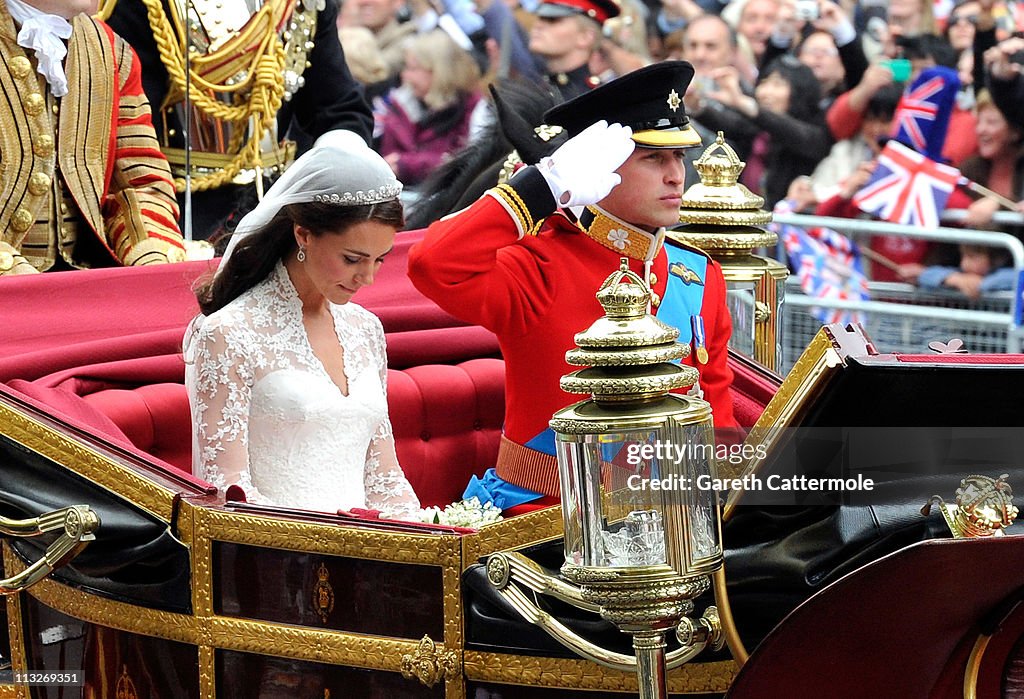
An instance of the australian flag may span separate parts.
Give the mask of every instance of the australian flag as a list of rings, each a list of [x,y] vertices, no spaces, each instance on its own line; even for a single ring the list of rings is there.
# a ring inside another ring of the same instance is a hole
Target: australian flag
[[[834,230],[826,228],[814,228],[807,230],[798,226],[783,224],[777,230],[783,242],[791,268],[795,271],[805,295],[826,300],[868,300],[870,296],[860,251],[850,239]],[[864,323],[864,315],[857,311],[815,307],[810,311],[821,323]],[[775,213],[790,213],[793,209],[789,201],[779,201],[775,208]]]

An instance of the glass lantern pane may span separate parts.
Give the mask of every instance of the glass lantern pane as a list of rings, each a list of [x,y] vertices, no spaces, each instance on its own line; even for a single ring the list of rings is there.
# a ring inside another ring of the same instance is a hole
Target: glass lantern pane
[[[693,486],[685,491],[684,505],[688,515],[685,525],[686,533],[684,541],[687,550],[678,552],[685,557],[680,563],[685,567],[679,572],[697,572],[701,568],[714,563],[722,556],[718,494],[711,486],[717,475],[713,429],[711,421],[677,426],[675,432],[681,444],[702,445],[703,448],[691,448],[685,452],[678,466],[684,476]]]
[[[729,341],[729,347],[750,358],[755,358],[755,326],[756,286],[755,282],[742,282],[730,281],[727,285],[726,303],[732,320],[732,334]]]
[[[662,440],[662,430],[650,429],[607,434],[574,436],[574,441],[558,441],[558,448],[563,487],[562,498],[565,533],[565,554],[567,563],[593,567],[611,567],[652,565],[666,561],[664,534],[663,492],[649,488],[650,480],[662,478],[663,460],[656,447]]]
[[[772,309],[773,317],[778,320],[774,323],[775,333],[775,371],[782,371],[782,361],[785,336],[785,323],[782,322],[785,291],[785,277],[772,280],[775,286],[775,303]]]

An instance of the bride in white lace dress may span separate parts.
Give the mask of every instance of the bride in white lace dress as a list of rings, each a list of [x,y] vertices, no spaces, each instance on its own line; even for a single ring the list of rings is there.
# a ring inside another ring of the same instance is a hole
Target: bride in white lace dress
[[[393,244],[395,232],[403,223],[400,187],[389,166],[352,133],[331,131],[291,166],[255,209],[240,222],[214,280],[197,292],[202,313],[186,336],[186,379],[193,419],[193,472],[222,489],[239,485],[249,501],[330,512],[341,509],[364,508],[380,510],[385,516],[415,518],[420,505],[398,462],[387,410],[385,338],[378,318],[349,300],[360,287],[370,284]]]

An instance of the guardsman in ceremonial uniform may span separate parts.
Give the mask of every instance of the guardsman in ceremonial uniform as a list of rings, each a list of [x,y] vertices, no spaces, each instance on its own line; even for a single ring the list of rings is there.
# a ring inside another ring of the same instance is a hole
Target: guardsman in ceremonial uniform
[[[141,88],[139,66],[130,47],[106,25],[88,16],[97,9],[91,0],[0,0],[0,81],[5,98],[0,105],[0,275],[100,266],[149,264],[184,260],[184,247],[177,223],[178,211],[168,165],[160,151],[152,126],[149,105]]]
[[[605,21],[620,14],[619,6],[612,0],[544,0],[535,12],[537,18],[530,28],[529,50],[544,63],[546,80],[553,92],[565,100],[574,98],[593,88],[599,81],[590,74],[589,59],[600,43],[602,27]]]
[[[410,252],[409,274],[416,287],[453,315],[496,332],[506,364],[506,408],[504,434],[495,471],[471,485],[466,494],[492,498],[502,508],[559,495],[553,435],[547,424],[554,412],[580,399],[559,389],[559,378],[573,370],[565,361],[565,352],[574,347],[573,337],[603,314],[594,294],[624,256],[653,289],[653,309],[657,316],[680,330],[680,341],[692,347],[686,362],[700,372],[698,391],[711,403],[716,428],[735,427],[729,388],[733,375],[727,364],[727,345],[731,331],[721,267],[702,252],[666,240],[665,227],[677,224],[684,183],[683,154],[701,141],[689,125],[681,99],[694,73],[689,63],[674,60],[639,69],[546,112],[545,123],[563,127],[571,138],[536,165],[521,169],[506,183],[491,189],[471,206],[430,226],[423,241]]]
[[[257,204],[258,172],[273,178],[285,169],[293,158],[329,130],[351,130],[370,144],[374,119],[362,88],[349,71],[337,32],[338,0],[193,0],[183,3],[172,0],[103,0],[112,27],[132,45],[141,60],[143,87],[156,112],[154,120],[160,143],[171,165],[183,210],[186,175],[191,193],[193,234],[195,238],[217,237]],[[186,155],[184,132],[186,89],[190,93],[189,141]],[[187,35],[177,14],[186,4],[190,18]],[[188,42],[190,58],[187,62],[180,46]]]

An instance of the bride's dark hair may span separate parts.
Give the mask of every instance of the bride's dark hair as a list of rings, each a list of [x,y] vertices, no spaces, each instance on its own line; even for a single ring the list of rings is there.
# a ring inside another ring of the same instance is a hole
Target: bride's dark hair
[[[369,205],[340,206],[326,203],[303,203],[284,206],[263,228],[243,238],[233,250],[223,268],[197,288],[196,294],[201,312],[207,316],[220,309],[267,277],[278,262],[297,248],[293,231],[295,223],[307,229],[315,236],[334,234],[340,235],[353,225],[368,221],[374,221],[400,229],[404,226],[404,210],[399,199]]]

